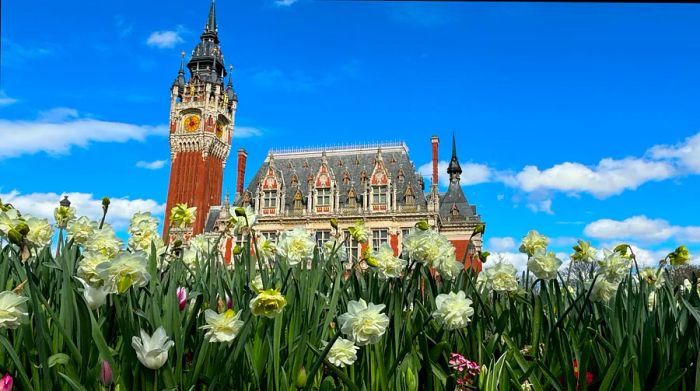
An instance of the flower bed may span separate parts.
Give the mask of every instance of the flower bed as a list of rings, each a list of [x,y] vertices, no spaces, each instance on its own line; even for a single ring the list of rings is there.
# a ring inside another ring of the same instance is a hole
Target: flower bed
[[[524,239],[520,250],[528,254],[530,273],[517,274],[514,266],[489,260],[481,275],[461,268],[448,241],[421,223],[410,234],[399,257],[388,247],[363,252],[363,260],[348,259],[340,234],[318,249],[306,230],[299,229],[282,234],[277,245],[255,236],[254,214],[238,208],[229,229],[253,239],[235,249],[233,263],[225,265],[216,239],[193,238],[187,248],[178,243],[166,247],[156,232],[158,222],[148,214],[135,214],[129,229],[130,238],[125,248],[108,225],[76,217],[70,208],[56,210],[59,241],[55,255],[49,246],[54,230],[47,220],[32,218],[0,203],[0,347],[0,390],[76,390],[110,389],[129,390],[313,390],[453,390],[694,389],[698,373],[700,338],[700,298],[695,284],[670,285],[669,269],[689,261],[683,246],[661,261],[658,268],[638,270],[634,254],[627,245],[599,253],[584,242],[576,243],[569,268],[560,269],[561,261],[546,250],[548,240],[533,231]],[[172,223],[185,228],[194,221],[197,212],[181,205],[173,211]],[[348,230],[357,241],[367,241],[365,228],[359,223]]]

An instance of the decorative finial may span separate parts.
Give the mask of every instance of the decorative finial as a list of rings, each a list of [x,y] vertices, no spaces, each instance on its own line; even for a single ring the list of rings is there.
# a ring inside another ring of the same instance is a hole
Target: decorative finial
[[[69,196],[65,195],[63,200],[60,201],[59,204],[64,207],[70,207],[71,203],[68,199],[68,197]]]
[[[225,195],[224,201],[224,205],[228,206],[229,204],[229,191],[227,188]]]

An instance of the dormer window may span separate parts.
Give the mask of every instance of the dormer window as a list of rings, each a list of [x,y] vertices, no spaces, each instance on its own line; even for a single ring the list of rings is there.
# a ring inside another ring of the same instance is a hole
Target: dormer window
[[[298,178],[296,174],[292,174],[291,179],[290,178],[291,185],[297,185],[298,183]]]
[[[345,184],[348,184],[350,181],[350,176],[348,171],[345,171],[343,174],[342,182]]]
[[[368,175],[366,171],[364,169],[360,174],[360,180],[362,184],[364,184],[366,183],[368,179]]]
[[[263,208],[276,208],[276,190],[265,190],[263,193]]]
[[[331,189],[329,188],[321,188],[317,189],[317,206],[328,206],[330,205],[331,195]]]
[[[398,182],[403,183],[405,178],[405,176],[403,170],[399,170],[397,177]]]
[[[351,188],[348,192],[347,197],[347,206],[351,208],[355,208],[357,205],[356,194],[354,190],[352,189]]]
[[[388,187],[383,185],[384,186],[375,186],[373,189],[373,204],[386,204],[387,202],[388,191]]]
[[[297,190],[294,196],[293,200],[293,204],[292,208],[296,210],[298,210],[302,209],[302,201],[303,197],[301,191],[299,190]]]

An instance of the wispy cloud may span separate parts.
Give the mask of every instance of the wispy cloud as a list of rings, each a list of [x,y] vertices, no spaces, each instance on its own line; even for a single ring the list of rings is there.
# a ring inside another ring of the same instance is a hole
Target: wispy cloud
[[[0,106],[5,106],[10,105],[17,102],[18,100],[7,95],[4,91],[5,90],[0,90]]]
[[[185,41],[183,39],[181,36],[183,30],[181,26],[178,26],[176,30],[170,30],[156,31],[151,33],[146,41],[147,45],[163,49],[166,48],[172,48],[176,45]]]
[[[130,35],[133,29],[133,24],[130,24],[126,22],[122,15],[118,14],[114,16],[114,22],[120,35],[122,38],[127,36]]]
[[[23,194],[15,189],[7,193],[0,193],[0,197],[4,203],[10,203],[24,214],[48,219],[53,222],[53,212],[64,195],[68,196],[72,206],[76,208],[78,216],[84,215],[96,220],[102,217],[102,195],[96,195],[89,193],[74,192],[56,193],[51,192],[45,193],[33,193]],[[107,215],[106,221],[111,224],[117,229],[124,229],[135,212],[150,212],[156,215],[162,215],[166,206],[152,199],[132,199],[128,197],[110,197],[109,213]]]
[[[233,138],[244,138],[257,137],[262,135],[263,133],[259,128],[247,126],[235,126],[233,134]]]
[[[462,169],[462,173],[460,176],[460,183],[463,185],[472,185],[489,182],[493,179],[493,172],[487,165],[472,163],[459,163]],[[440,185],[444,187],[449,185],[449,175],[447,174],[447,170],[449,163],[443,160],[438,162],[438,181]],[[432,174],[432,162],[428,162],[428,163],[421,165],[418,170],[420,174],[430,181]]]
[[[139,161],[136,163],[136,167],[143,168],[151,170],[155,170],[162,169],[165,165],[168,162],[165,160],[156,160],[151,162],[143,161]]]
[[[514,250],[516,245],[514,237],[493,237],[488,240],[488,246],[485,248],[490,251],[501,252],[505,252]]]
[[[0,159],[42,152],[54,155],[68,154],[73,146],[86,147],[94,142],[125,142],[133,140],[142,141],[149,136],[155,135],[162,136],[167,135],[167,127],[163,125],[157,126],[139,125],[80,117],[76,109],[65,108],[56,108],[40,114],[39,119],[31,121],[21,120],[6,120],[0,119],[0,137],[3,141],[0,145]]]

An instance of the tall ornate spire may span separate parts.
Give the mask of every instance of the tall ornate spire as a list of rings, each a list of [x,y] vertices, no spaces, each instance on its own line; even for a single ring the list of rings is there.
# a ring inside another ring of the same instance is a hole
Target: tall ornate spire
[[[218,29],[216,22],[215,7],[214,1],[212,0],[207,19],[203,32],[200,37],[200,41],[192,52],[192,56],[187,65],[190,71],[192,76],[198,75],[201,80],[209,81],[218,84],[222,84],[227,73],[225,68],[223,55],[219,46]]]
[[[453,131],[452,155],[451,160],[448,166],[447,171],[449,175],[451,182],[459,182],[460,178],[460,174],[463,173],[457,157],[455,135]]]

